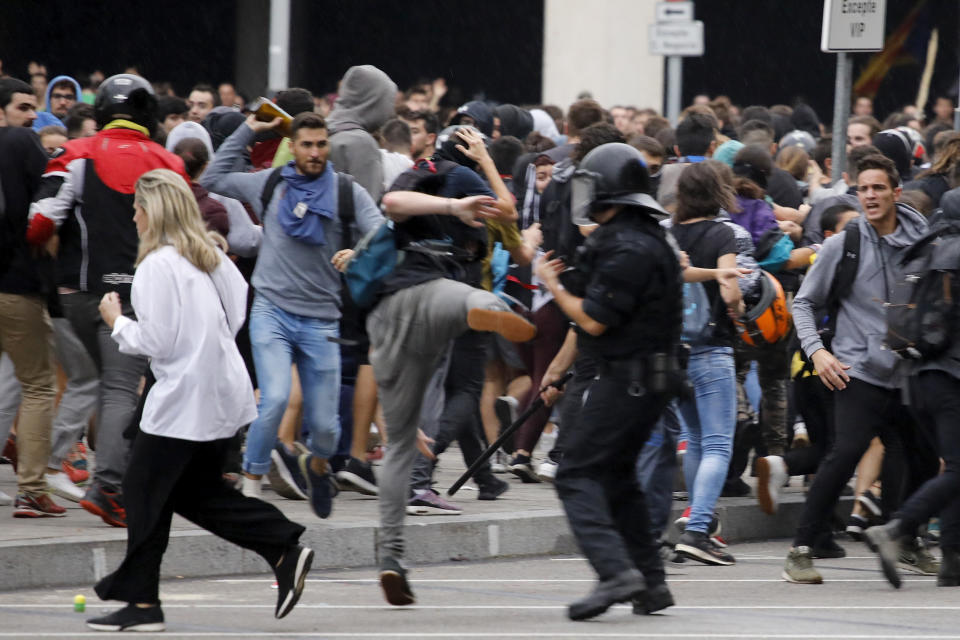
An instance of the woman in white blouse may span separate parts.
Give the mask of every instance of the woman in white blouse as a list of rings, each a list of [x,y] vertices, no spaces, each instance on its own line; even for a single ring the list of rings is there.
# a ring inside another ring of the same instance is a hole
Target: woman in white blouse
[[[156,382],[149,390],[123,484],[128,524],[128,553],[118,569],[95,585],[101,599],[125,601],[129,606],[86,623],[93,629],[107,631],[157,631],[165,629],[159,597],[160,566],[174,512],[233,543],[261,554],[275,571],[280,590],[275,615],[283,618],[299,600],[314,552],[298,543],[304,527],[290,521],[271,504],[245,496],[222,480],[221,470],[231,436],[257,416],[252,386],[233,339],[244,321],[247,286],[238,270],[222,251],[223,237],[206,231],[193,195],[182,177],[171,171],[160,169],[146,173],[137,181],[133,217],[141,241],[131,295],[137,321],[122,316],[119,296],[114,292],[104,295],[99,309],[122,353],[148,355]]]

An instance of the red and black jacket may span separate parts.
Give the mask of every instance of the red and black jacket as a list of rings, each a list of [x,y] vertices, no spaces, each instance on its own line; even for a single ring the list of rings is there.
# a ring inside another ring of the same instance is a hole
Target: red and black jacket
[[[68,141],[49,162],[36,198],[30,209],[30,222],[27,232],[28,241],[33,244],[42,244],[60,227],[60,248],[58,256],[58,285],[98,294],[116,290],[124,300],[129,300],[129,289],[132,282],[139,241],[133,217],[133,202],[136,181],[146,172],[160,168],[174,170],[189,183],[182,160],[148,138],[143,132],[120,125],[97,132],[95,136]]]

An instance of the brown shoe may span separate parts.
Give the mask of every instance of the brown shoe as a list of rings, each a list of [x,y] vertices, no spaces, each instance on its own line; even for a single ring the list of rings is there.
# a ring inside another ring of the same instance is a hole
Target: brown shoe
[[[478,308],[469,310],[467,321],[470,328],[477,331],[496,332],[509,341],[519,343],[528,341],[535,337],[537,331],[535,326],[522,317],[510,311]]]
[[[16,500],[13,515],[13,517],[18,518],[55,517],[62,517],[66,515],[66,509],[53,502],[49,495],[45,494],[34,495],[18,494]]]

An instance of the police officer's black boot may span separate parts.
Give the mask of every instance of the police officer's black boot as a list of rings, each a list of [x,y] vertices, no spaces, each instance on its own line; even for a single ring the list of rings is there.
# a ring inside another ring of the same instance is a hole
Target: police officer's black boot
[[[568,615],[571,620],[585,620],[604,613],[609,607],[616,603],[629,601],[641,595],[646,590],[645,581],[642,574],[635,569],[629,569],[599,583],[592,592],[585,597],[571,604],[568,609]]]
[[[672,594],[665,583],[662,583],[657,585],[648,587],[643,593],[633,599],[633,613],[637,615],[648,615],[662,610],[675,604]]]
[[[960,548],[942,547],[942,560],[938,578],[937,585],[943,587],[956,587],[960,586]]]

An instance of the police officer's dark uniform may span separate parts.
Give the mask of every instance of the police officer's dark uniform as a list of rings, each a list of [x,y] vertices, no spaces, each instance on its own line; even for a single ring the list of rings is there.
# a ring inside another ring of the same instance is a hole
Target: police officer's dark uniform
[[[600,584],[589,596],[570,605],[569,617],[580,620],[600,614],[616,602],[634,600],[636,613],[647,613],[673,605],[642,491],[636,482],[635,465],[640,451],[669,400],[678,392],[684,378],[678,356],[682,318],[681,271],[677,256],[655,216],[667,214],[645,193],[649,180],[639,152],[626,144],[613,143],[598,147],[586,156],[573,180],[574,216],[621,206],[619,212],[592,232],[575,262],[583,288],[564,278],[564,286],[574,295],[583,298],[583,312],[607,328],[599,337],[578,329],[578,350],[599,362],[599,372],[588,389],[578,423],[570,428],[565,454],[556,476],[556,487],[580,547],[599,576]]]

